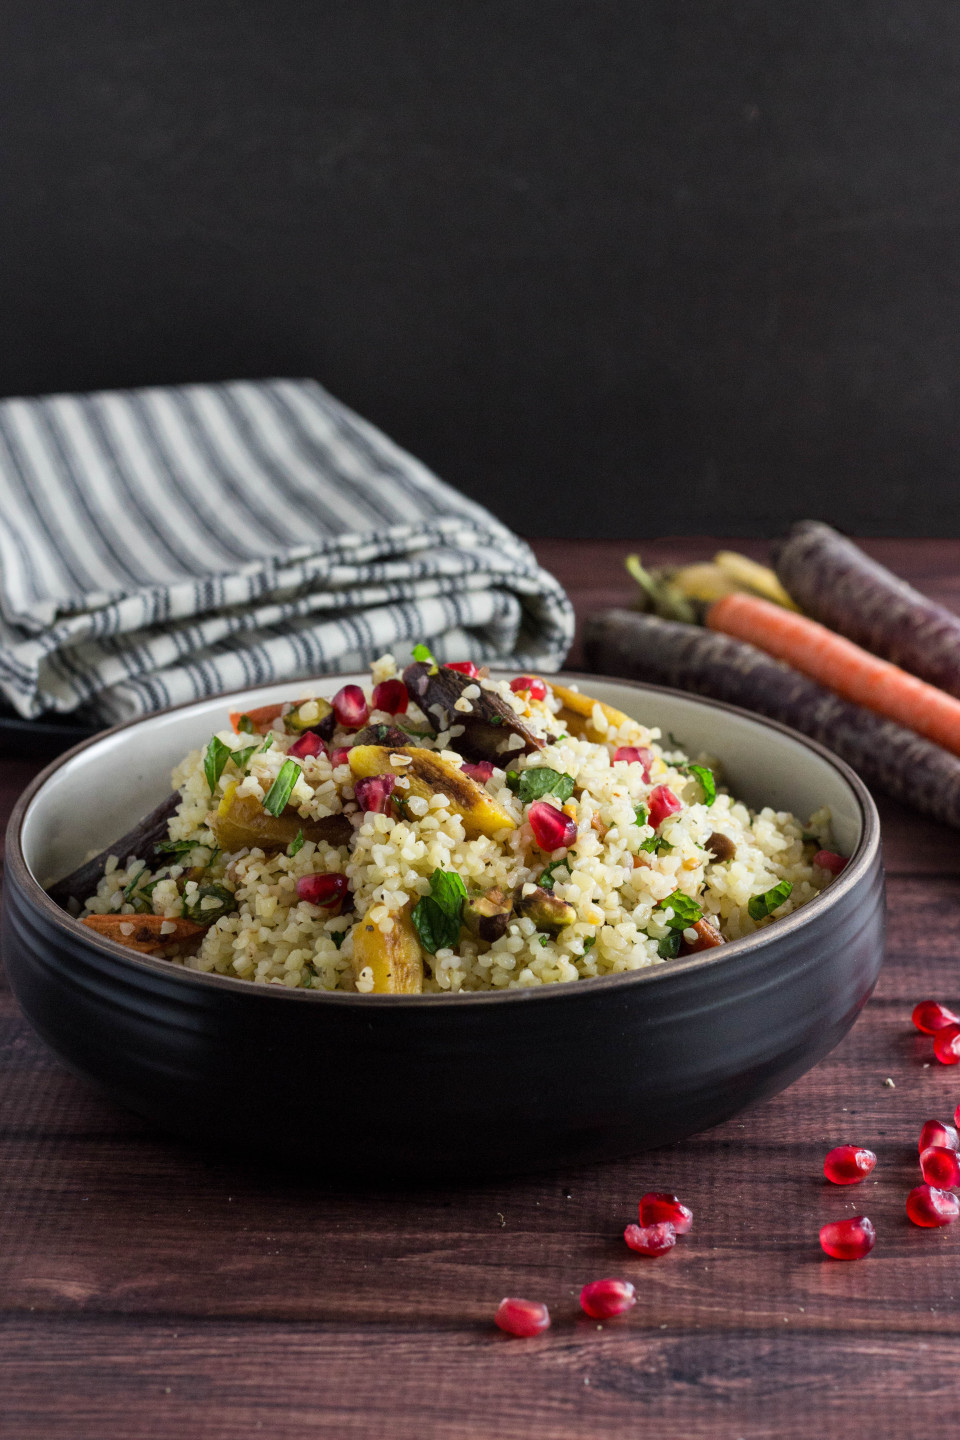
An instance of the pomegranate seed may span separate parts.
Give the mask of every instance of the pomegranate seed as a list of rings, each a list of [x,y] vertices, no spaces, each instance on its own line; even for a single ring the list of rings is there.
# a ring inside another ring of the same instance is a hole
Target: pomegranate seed
[[[546,698],[547,687],[544,681],[536,677],[520,676],[510,682],[510,688],[515,693],[528,692],[531,699],[541,701]]]
[[[960,1160],[954,1150],[938,1145],[931,1145],[923,1150],[920,1155],[920,1167],[924,1182],[932,1186],[943,1188],[955,1187],[960,1184]]]
[[[618,1315],[633,1307],[636,1302],[635,1288],[631,1282],[616,1279],[602,1279],[585,1285],[581,1290],[580,1303],[583,1310],[592,1318],[602,1319]]]
[[[960,1216],[960,1201],[949,1191],[938,1188],[925,1183],[916,1187],[909,1192],[906,1201],[906,1212],[908,1217],[915,1225],[925,1228],[933,1228],[952,1223]]]
[[[826,1178],[835,1184],[842,1185],[858,1183],[871,1173],[877,1162],[876,1154],[868,1149],[850,1145],[844,1145],[833,1149],[826,1155],[823,1168]]]
[[[445,667],[459,672],[465,675],[469,678],[476,678],[478,674],[477,666],[471,661],[464,661],[460,662],[449,662]]]
[[[848,858],[827,850],[820,850],[813,856],[813,864],[836,875],[840,874],[848,863]]]
[[[674,1225],[669,1222],[661,1222],[643,1227],[633,1224],[626,1225],[623,1238],[631,1249],[646,1256],[659,1256],[675,1246],[677,1236]]]
[[[558,849],[569,847],[576,840],[577,830],[574,820],[552,805],[543,801],[535,801],[529,806],[528,817],[537,845],[544,851],[552,852]]]
[[[362,811],[377,813],[387,813],[390,806],[390,798],[396,786],[396,777],[390,773],[358,779],[354,783],[355,796]]]
[[[348,763],[349,751],[351,747],[339,746],[333,748],[330,752],[330,759],[331,765],[335,768],[338,766]]]
[[[307,731],[294,742],[288,749],[288,755],[300,758],[317,755],[326,752],[326,745],[320,736],[312,731]]]
[[[361,687],[354,685],[348,685],[341,688],[333,698],[331,704],[338,723],[345,729],[358,729],[365,725],[369,716],[369,708]]]
[[[867,1216],[858,1216],[852,1218],[826,1224],[821,1228],[819,1235],[821,1245],[826,1254],[837,1260],[857,1260],[865,1257],[873,1248],[876,1238],[874,1226]]]
[[[509,1334],[521,1337],[531,1337],[542,1333],[551,1325],[548,1307],[544,1303],[515,1298],[503,1298],[496,1312],[494,1322],[499,1328]]]
[[[349,885],[348,877],[341,873],[316,873],[300,877],[296,882],[297,898],[318,906],[329,906],[339,903],[347,893]]]
[[[642,765],[644,780],[649,780],[650,773],[654,757],[653,752],[644,747],[621,746],[615,752],[613,758],[614,762],[623,762]]]
[[[933,1046],[936,1059],[941,1063],[947,1065],[955,1065],[960,1063],[960,1024],[956,1024],[937,1031],[933,1038]]]
[[[655,830],[668,816],[678,813],[682,808],[681,802],[667,785],[657,785],[649,794],[649,823]]]
[[[917,1004],[912,1013],[912,1020],[916,1028],[923,1033],[934,1034],[940,1030],[960,1023],[960,1017],[938,1002],[929,1000]]]
[[[938,1146],[955,1151],[960,1150],[960,1136],[957,1129],[935,1120],[929,1120],[924,1124],[920,1133],[919,1144],[920,1153],[931,1146]]]
[[[691,1230],[693,1222],[693,1212],[679,1200],[678,1196],[669,1192],[647,1192],[641,1198],[639,1205],[639,1217],[642,1227],[664,1222],[670,1223],[678,1235],[687,1233]]]
[[[374,687],[372,698],[372,708],[393,715],[406,713],[409,703],[409,696],[403,681],[399,679],[392,679],[380,683]]]
[[[463,773],[481,785],[485,784],[492,776],[494,768],[493,763],[484,761],[473,764],[469,763],[464,763],[461,768]]]

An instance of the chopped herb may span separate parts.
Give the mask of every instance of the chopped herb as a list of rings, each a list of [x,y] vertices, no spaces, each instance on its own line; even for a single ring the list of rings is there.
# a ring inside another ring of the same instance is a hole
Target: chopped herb
[[[493,726],[499,726],[503,724],[503,717],[499,715],[493,715],[488,718],[488,723]]]
[[[507,781],[509,786],[516,794],[521,804],[526,805],[549,794],[556,795],[562,803],[571,797],[575,784],[574,778],[568,774],[558,772],[548,767],[535,767],[522,772],[512,771],[507,772]]]
[[[422,945],[429,953],[434,954],[441,948],[452,948],[459,940],[462,909],[467,896],[467,890],[460,876],[455,872],[447,872],[437,868],[430,878],[431,893],[418,901],[412,912],[412,918]]]
[[[751,897],[748,902],[748,913],[752,919],[759,920],[769,915],[785,901],[790,895],[793,887],[790,881],[783,880],[766,892]]]
[[[584,940],[583,949],[584,954],[588,953],[590,949],[592,949],[596,942],[596,937],[595,935],[589,936]]]
[[[255,727],[249,715],[244,714],[240,716],[237,727],[238,732],[251,734],[256,733]]]
[[[265,753],[271,749],[274,743],[274,737],[272,733],[269,733],[260,748],[260,753]]]
[[[143,862],[140,867],[136,872],[123,890],[123,900],[129,900],[134,891],[138,888],[138,884],[147,867]]]
[[[201,842],[197,840],[182,840],[178,841],[168,840],[157,843],[154,848],[156,853],[170,854],[179,859],[184,857],[197,848],[212,849],[208,842]]]
[[[655,835],[640,843],[640,850],[644,852],[658,855],[671,852],[674,847],[662,837]]]
[[[200,924],[211,925],[224,915],[236,910],[238,907],[235,894],[224,886],[214,884],[200,887],[190,901],[184,900],[182,910],[183,917]],[[215,905],[203,903],[206,901],[217,901]]]
[[[559,868],[569,869],[568,859],[574,858],[574,852],[568,852],[567,856],[552,862],[543,870],[538,879],[537,883],[544,889],[552,891],[555,881],[554,872]]]
[[[680,890],[676,890],[664,900],[659,902],[657,909],[671,908],[673,915],[665,921],[672,930],[681,931],[701,919],[703,914],[702,907],[697,901]]]
[[[288,847],[288,856],[291,858],[297,855],[303,847],[304,843],[304,838],[302,829],[298,829],[297,835]]]
[[[545,934],[539,935],[539,942],[542,947],[545,947],[549,942],[551,937]]]
[[[286,759],[283,764],[276,778],[264,798],[263,808],[270,814],[277,818],[283,811],[300,776],[301,770],[295,759]]]
[[[803,845],[810,844],[819,844],[819,837],[813,834],[805,832],[801,836]]]
[[[209,743],[204,755],[204,772],[211,794],[213,794],[227,762],[231,757],[232,753],[231,749],[215,735]]]
[[[666,959],[676,958],[682,941],[682,934],[680,930],[673,930],[659,941],[657,949],[660,957]]]
[[[410,815],[408,809],[408,803],[406,798],[401,797],[394,793],[392,797],[394,809],[399,813],[401,820],[410,821]]]
[[[243,772],[252,755],[259,749],[258,744],[238,750],[232,751],[230,758],[240,771]]]
[[[642,804],[638,804],[635,808],[635,825],[642,826],[647,823],[648,813],[647,807]]]
[[[681,743],[670,729],[667,732],[667,736],[670,743],[675,749],[682,749]]]
[[[342,930],[330,931],[328,933],[338,951],[339,951],[345,938],[346,932]]]
[[[430,665],[429,675],[437,675],[439,667],[430,649],[424,644],[421,643],[413,647],[412,653],[414,660],[420,663],[426,663]]]
[[[695,764],[690,764],[682,768],[698,781],[704,794],[703,802],[708,808],[715,802],[717,791],[715,777],[711,769]]]
[[[159,877],[135,891],[130,902],[138,914],[152,913],[152,893],[163,877]]]

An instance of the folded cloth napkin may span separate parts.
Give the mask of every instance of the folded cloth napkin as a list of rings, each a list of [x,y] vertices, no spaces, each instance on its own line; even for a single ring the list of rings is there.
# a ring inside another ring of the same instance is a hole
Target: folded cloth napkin
[[[462,496],[311,380],[270,380],[0,401],[0,692],[23,717],[76,710],[96,721],[112,722],[224,690],[359,668],[389,649],[401,658],[421,639],[442,659],[468,658],[548,671],[560,665],[573,637],[573,610],[559,583],[539,566],[531,550],[483,508]]]

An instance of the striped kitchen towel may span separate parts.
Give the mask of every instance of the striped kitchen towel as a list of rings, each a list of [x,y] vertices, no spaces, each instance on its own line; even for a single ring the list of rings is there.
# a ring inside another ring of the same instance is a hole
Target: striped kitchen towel
[[[573,613],[566,595],[521,540],[310,380],[270,380],[0,401],[0,692],[22,717],[77,710],[92,721],[112,722],[221,691],[354,669],[390,649],[402,660],[417,641],[426,641],[440,658],[466,658],[546,671],[559,667],[573,637]]]

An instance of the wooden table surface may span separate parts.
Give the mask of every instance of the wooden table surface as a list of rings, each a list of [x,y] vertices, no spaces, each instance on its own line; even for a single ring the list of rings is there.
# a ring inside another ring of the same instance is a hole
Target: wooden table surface
[[[918,1181],[916,1137],[925,1118],[949,1118],[960,1096],[960,1073],[931,1062],[930,1044],[910,1027],[911,1005],[927,995],[960,1002],[960,848],[956,834],[882,801],[891,917],[888,959],[876,993],[843,1045],[789,1090],[717,1129],[671,1148],[602,1166],[470,1187],[397,1193],[320,1186],[194,1153],[117,1108],[64,1070],[26,1026],[6,988],[0,995],[0,1431],[5,1440],[136,1440],[140,1437],[329,1437],[583,1440],[588,1437],[682,1436],[687,1440],[815,1440],[948,1434],[960,1395],[960,1226],[922,1232],[905,1221],[903,1196]],[[631,594],[621,563],[627,544],[549,542],[536,545],[543,561],[567,584],[581,615]],[[665,1258],[649,1261],[627,1251],[620,1236],[647,1189],[676,1190],[695,1210],[695,1229]],[[884,542],[866,547],[945,603],[960,602],[960,542]],[[827,1261],[817,1243],[821,1223],[860,1211],[871,1215],[879,1236],[872,1257],[856,1265]],[[600,1326],[579,1314],[576,1296],[584,1282],[610,1274],[633,1279],[640,1299],[629,1316]],[[536,1341],[513,1341],[493,1330],[490,1317],[505,1293],[543,1299],[550,1304],[554,1328]],[[830,1187],[821,1177],[824,1152],[850,1140],[877,1150],[876,1175],[856,1189]],[[639,547],[651,560],[708,556],[714,543],[689,538]],[[10,759],[0,762],[3,819],[35,767]]]

